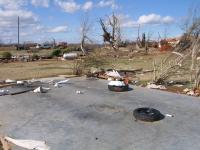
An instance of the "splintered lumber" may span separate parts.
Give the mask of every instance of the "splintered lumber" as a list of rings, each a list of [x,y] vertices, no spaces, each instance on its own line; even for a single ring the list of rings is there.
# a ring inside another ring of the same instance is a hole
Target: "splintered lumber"
[[[16,85],[16,83],[3,83],[5,84],[0,84],[0,88],[11,86]]]
[[[133,73],[138,72],[143,70],[143,68],[138,68],[140,69],[135,69],[127,70],[129,69],[125,70],[127,69],[118,70],[116,71],[121,72],[132,72]]]
[[[146,73],[154,72],[154,70],[144,70],[141,72]]]

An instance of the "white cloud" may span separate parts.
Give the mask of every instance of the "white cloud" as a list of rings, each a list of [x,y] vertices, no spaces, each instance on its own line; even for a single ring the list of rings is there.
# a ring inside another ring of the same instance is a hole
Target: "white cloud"
[[[27,4],[27,0],[0,0],[0,8],[9,9],[13,9],[11,10],[15,9],[19,9],[22,5],[23,6]]]
[[[12,27],[16,27],[17,25],[17,21],[18,15],[20,18],[20,25],[24,27],[32,25],[37,23],[38,21],[38,17],[32,12],[25,9],[23,8],[28,4],[27,2],[29,1],[25,0],[12,0],[6,1],[8,0],[0,0],[0,27],[8,28]]]
[[[135,22],[135,21],[131,19],[129,15],[119,14],[117,16],[119,19],[121,27],[129,28],[130,27],[134,27],[138,26],[137,22]]]
[[[20,18],[20,25],[23,26],[23,27],[32,25],[37,23],[38,21],[38,20],[37,16],[30,11],[20,10],[21,9],[17,10],[0,10],[0,27],[14,27],[12,26],[16,27],[17,25],[17,19],[19,15]]]
[[[147,15],[144,15],[140,16],[137,22],[139,24],[160,24],[165,23],[163,24],[170,23],[174,22],[174,19],[172,17],[168,16],[163,17],[157,14],[151,14]]]
[[[144,15],[140,16],[137,20],[133,20],[129,15],[125,14],[118,14],[116,15],[120,22],[121,27],[126,28],[131,28],[138,27],[139,25],[156,24],[169,24],[174,22],[174,20],[171,16],[167,16],[163,17],[159,15],[155,14]]]
[[[20,30],[21,36],[25,36],[27,35],[26,32],[30,31],[34,30],[33,29],[39,22],[37,15],[30,11],[25,8],[28,4],[28,0],[0,0],[0,39],[2,39],[4,41],[16,41],[17,37],[17,20],[19,15],[20,21]]]
[[[51,1],[47,0],[31,0],[31,4],[37,7],[47,7],[45,8],[49,7],[49,2]]]
[[[163,23],[168,24],[169,24],[174,22],[174,18],[171,17],[171,16],[167,16],[163,18]]]
[[[115,3],[115,0],[101,0],[98,4],[99,7],[109,7],[113,9],[118,9],[118,5]]]
[[[77,11],[82,7],[73,0],[64,1],[62,0],[55,0],[55,1],[59,7],[60,6],[65,12],[72,13],[73,13]]]
[[[89,1],[85,3],[82,8],[83,10],[87,11],[91,9],[92,9],[93,5],[93,2],[91,1]]]
[[[66,32],[67,32],[68,28],[67,26],[59,26],[55,27],[51,29],[48,30],[48,32],[53,33]]]

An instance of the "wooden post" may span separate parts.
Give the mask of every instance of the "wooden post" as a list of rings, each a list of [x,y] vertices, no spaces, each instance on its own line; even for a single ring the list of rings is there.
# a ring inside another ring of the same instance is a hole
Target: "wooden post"
[[[18,18],[18,43],[17,50],[19,50],[19,15]]]
[[[153,71],[154,73],[153,80],[156,81],[156,62],[157,61],[153,60]]]

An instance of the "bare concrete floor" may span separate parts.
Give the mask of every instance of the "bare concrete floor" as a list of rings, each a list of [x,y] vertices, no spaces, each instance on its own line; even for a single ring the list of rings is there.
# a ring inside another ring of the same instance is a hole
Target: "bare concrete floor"
[[[107,81],[99,80],[87,80],[83,78],[75,78],[70,80],[70,83],[60,88],[52,88],[48,93],[40,94],[36,94],[31,92],[19,95],[11,96],[4,96],[0,97],[0,131],[1,135],[7,135],[15,138],[41,140],[45,140],[52,150],[190,150],[200,150],[200,99],[192,97],[154,90],[150,90],[134,86],[132,91],[120,93],[111,92],[107,90]],[[165,119],[155,123],[135,122],[131,111],[138,107],[147,107],[154,107],[159,110],[164,114],[172,114],[176,117],[170,118],[166,117]],[[76,94],[76,90],[84,91],[84,94]]]

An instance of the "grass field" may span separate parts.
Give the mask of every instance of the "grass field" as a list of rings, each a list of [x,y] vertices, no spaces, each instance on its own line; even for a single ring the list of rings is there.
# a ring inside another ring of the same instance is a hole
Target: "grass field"
[[[4,63],[0,64],[0,80],[4,80],[9,78],[12,79],[27,79],[44,77],[60,75],[61,74],[72,74],[72,70],[74,63],[74,61],[64,61],[52,59],[52,60],[41,61],[29,62],[24,62]],[[151,55],[139,56],[135,57],[131,59],[119,58],[118,59],[112,58],[108,58],[104,59],[107,60],[101,65],[102,64],[97,64],[100,68],[104,68],[123,69],[135,69],[139,68],[148,69],[152,69],[152,62],[154,58],[158,61],[160,61],[165,55],[160,54],[162,55],[155,55],[149,56]],[[140,78],[148,78],[145,80],[147,80],[151,78],[151,74],[146,77],[147,76],[143,76]],[[91,66],[93,65],[89,65],[87,69]]]
[[[28,79],[44,77],[53,76],[64,74],[72,74],[72,64],[74,64],[70,61],[61,61],[53,60],[49,60],[47,61],[28,62],[22,62],[8,63],[0,64],[0,80],[11,79]]]
[[[69,75],[73,74],[73,68],[75,63],[76,62],[71,60],[69,61],[63,61],[55,59],[51,59],[51,60],[40,61],[30,62],[23,62],[5,63],[1,63],[0,66],[0,80],[11,79],[17,79],[17,80],[37,78],[54,76],[61,75]],[[107,69],[109,68],[116,69],[136,69],[143,68],[143,70],[152,70],[153,68],[153,62],[154,60],[159,64],[163,58],[164,58],[170,53],[150,53],[152,54],[144,55],[135,55],[134,57],[130,58],[125,58],[121,57],[117,58],[111,57],[104,55],[103,56],[99,55],[99,54],[94,57],[93,56],[88,59],[87,63],[88,63],[87,67],[83,67],[83,71],[89,70],[91,66],[92,67],[95,67]],[[150,73],[142,74],[138,74],[135,76],[136,80],[145,81],[149,81],[153,79],[153,74],[152,72]],[[180,74],[180,75],[173,76],[172,79],[189,79],[188,77],[188,73],[183,74],[185,75]],[[37,53],[41,55],[49,53],[52,50],[42,50]],[[13,54],[25,54],[28,52],[24,51],[12,51]],[[80,64],[84,66],[86,64]]]

